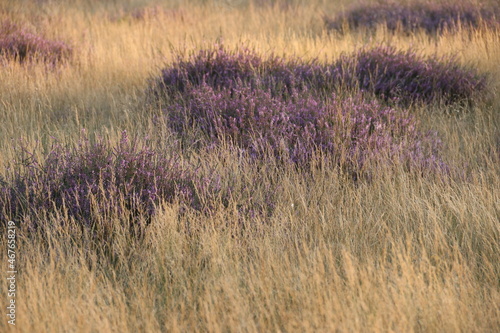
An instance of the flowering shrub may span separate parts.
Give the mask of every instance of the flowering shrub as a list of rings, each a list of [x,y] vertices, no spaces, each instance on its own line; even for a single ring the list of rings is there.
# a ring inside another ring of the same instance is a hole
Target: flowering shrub
[[[296,58],[288,59],[272,56],[265,58],[248,49],[237,51],[228,51],[221,45],[212,49],[203,50],[185,60],[180,58],[170,66],[162,70],[160,78],[155,83],[152,90],[157,97],[166,94],[172,96],[178,94],[182,95],[191,88],[203,85],[207,85],[217,89],[238,87],[242,85],[252,87],[252,89],[263,89],[269,91],[274,95],[285,97],[295,90],[300,90],[304,89],[331,92],[335,87],[337,83],[336,69],[320,64],[317,60],[305,61]]]
[[[471,101],[479,96],[486,87],[485,77],[478,74],[473,70],[460,66],[454,58],[445,58],[429,57],[425,59],[411,51],[401,52],[391,47],[378,47],[373,49],[361,50],[354,55],[342,55],[335,66],[338,70],[340,79],[345,85],[357,87],[364,91],[371,92],[385,100],[397,98],[404,104],[419,102],[431,103],[439,101],[449,104],[464,101]]]
[[[240,52],[230,52],[221,47],[208,50],[203,50],[186,60],[180,59],[175,63],[164,69],[152,89],[156,97],[167,95],[174,98],[181,97],[191,88],[206,85],[218,90],[245,86],[270,92],[274,96],[279,96],[286,99],[294,92],[306,91],[327,97],[341,88],[352,88],[370,92],[386,100],[397,98],[404,104],[419,102],[431,103],[439,101],[449,104],[465,100],[471,101],[485,89],[485,78],[471,69],[460,66],[453,58],[419,57],[414,51],[399,52],[389,47],[380,47],[342,56],[333,63],[321,63],[317,60],[305,61],[298,59],[285,59],[277,57],[262,58],[247,49]]]
[[[165,111],[171,129],[181,134],[194,128],[201,130],[210,142],[230,141],[252,156],[261,157],[269,152],[278,159],[303,165],[308,164],[316,151],[323,151],[348,169],[363,169],[368,160],[399,159],[412,166],[443,166],[438,157],[439,140],[435,136],[419,132],[416,128],[416,121],[406,112],[382,105],[375,101],[368,102],[359,97],[341,100],[335,92],[345,87],[373,93],[387,100],[397,99],[406,104],[418,101],[430,103],[440,99],[450,103],[471,97],[476,90],[484,88],[484,80],[450,61],[441,63],[437,58],[425,60],[410,52],[402,53],[390,48],[378,48],[359,52],[352,56],[344,55],[335,63],[323,64],[315,60],[304,62],[299,59],[287,59],[276,57],[262,58],[247,49],[242,52],[228,52],[222,46],[211,50],[204,50],[186,60],[180,60],[162,71],[162,75],[155,87],[157,95],[165,93],[171,97]]]
[[[220,190],[211,180],[198,177],[192,167],[184,166],[174,157],[156,152],[146,147],[140,147],[135,141],[131,141],[124,131],[120,142],[116,147],[112,147],[102,141],[92,144],[87,140],[82,140],[76,149],[67,149],[57,146],[48,155],[45,161],[41,162],[32,157],[25,169],[17,172],[12,186],[5,182],[1,185],[0,207],[6,207],[11,218],[33,211],[65,209],[69,215],[88,224],[92,223],[94,216],[110,216],[108,214],[129,212],[134,215],[143,212],[147,217],[155,212],[157,205],[163,201],[170,202],[178,200],[182,205],[199,210],[209,208],[202,205],[201,195],[215,194]]]
[[[270,92],[262,90],[254,90],[249,87],[238,87],[217,89],[205,84],[188,92],[184,100],[167,108],[166,112],[173,129],[181,133],[186,129],[196,126],[202,130],[212,142],[227,140],[246,150],[249,154],[258,157],[270,151],[281,160],[290,160],[299,164],[308,164],[315,151],[319,150],[327,153],[344,167],[362,169],[367,160],[379,160],[387,158],[400,158],[407,164],[423,166],[436,166],[440,163],[436,153],[440,142],[433,137],[420,133],[416,128],[416,123],[411,114],[382,105],[375,101],[367,102],[359,98],[339,99],[334,96],[325,100],[304,92],[293,92],[288,99],[273,97]]]
[[[7,58],[14,59],[22,63],[28,61],[40,60],[47,63],[54,64],[68,58],[72,53],[72,48],[65,43],[60,41],[51,41],[30,32],[23,28],[9,22],[4,22],[0,27],[0,56]]]
[[[380,25],[385,25],[389,31],[395,31],[400,29],[405,32],[410,32],[418,30],[423,30],[430,34],[435,33],[440,33],[445,30],[451,31],[456,30],[459,26],[471,28],[477,28],[483,26],[497,26],[500,22],[500,6],[480,6],[471,2],[461,3],[439,3],[435,4],[429,3],[424,4],[420,3],[404,4],[392,2],[387,2],[370,5],[356,6],[344,13],[339,15],[333,19],[326,17],[325,22],[328,29],[341,31],[346,27],[351,30],[362,29],[373,29]]]
[[[172,93],[178,92],[183,93],[191,86],[201,85],[202,83],[207,84],[216,88],[229,87],[241,82],[249,83],[257,78],[259,69],[262,67],[262,59],[248,50],[232,53],[227,51],[222,47],[203,50],[196,54],[191,56],[186,60],[179,58],[178,61],[171,66],[162,70],[160,81],[158,83],[160,90],[164,89]]]

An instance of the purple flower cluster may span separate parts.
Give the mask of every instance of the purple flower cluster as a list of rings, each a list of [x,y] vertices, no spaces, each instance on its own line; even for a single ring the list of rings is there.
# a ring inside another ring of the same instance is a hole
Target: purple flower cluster
[[[484,76],[477,74],[473,69],[460,66],[454,58],[421,57],[412,51],[401,52],[389,47],[380,47],[359,51],[355,54],[343,55],[334,63],[321,63],[317,60],[303,61],[297,58],[287,59],[272,56],[264,59],[247,49],[239,52],[231,52],[220,46],[213,49],[203,50],[185,60],[181,59],[162,71],[160,78],[156,80],[152,89],[155,96],[181,97],[192,88],[207,85],[217,90],[247,86],[254,90],[258,89],[268,91],[274,96],[287,97],[298,91],[306,91],[326,97],[335,92],[340,92],[342,88],[357,89],[375,94],[385,100],[399,98],[400,103],[409,104],[416,102],[432,103],[438,101],[448,104],[464,101],[473,101],[486,87]]]
[[[64,60],[70,57],[72,53],[72,48],[62,41],[56,41],[48,40],[40,36],[33,34],[26,29],[10,22],[5,22],[0,25],[0,57],[18,60],[20,63],[39,60],[51,64],[55,64]]]
[[[210,49],[202,50],[186,59],[181,57],[172,65],[162,70],[160,78],[153,84],[153,91],[156,96],[167,95],[174,98],[177,93],[181,95],[192,88],[204,84],[217,89],[248,86],[254,89],[262,89],[270,91],[274,95],[280,95],[285,97],[294,90],[306,89],[319,91],[329,91],[334,88],[338,80],[335,69],[321,64],[316,60],[306,61],[296,58],[287,59],[274,56],[263,58],[254,52],[246,48],[238,51],[230,51],[220,45]]]
[[[379,97],[383,101],[405,105],[416,103],[451,103],[470,101],[486,88],[485,77],[478,74],[472,69],[461,67],[454,58],[421,57],[412,51],[401,52],[389,47],[378,47],[342,56],[333,63],[321,63],[317,60],[303,61],[297,58],[287,59],[276,57],[263,58],[246,49],[241,52],[231,52],[220,46],[213,49],[201,51],[185,60],[181,59],[164,69],[153,87],[156,96],[166,95],[169,103],[164,112],[172,129],[181,134],[198,127],[210,142],[230,141],[254,157],[270,153],[281,160],[307,165],[316,151],[324,152],[344,167],[358,171],[364,168],[369,160],[399,160],[411,167],[446,168],[439,158],[440,141],[435,134],[424,134],[417,130],[416,120],[406,111],[373,101],[368,101],[359,94],[347,99],[338,97],[346,91],[358,91]]]
[[[346,12],[341,14],[334,18],[325,17],[325,21],[327,28],[331,30],[342,31],[346,28],[351,30],[364,29],[371,30],[381,25],[385,25],[389,31],[401,31],[409,33],[418,30],[423,30],[430,34],[441,33],[446,30],[451,31],[455,30],[459,27],[473,28],[486,27],[498,27],[500,22],[500,6],[481,6],[476,3],[468,2],[460,3],[417,3],[403,4],[396,2],[385,2],[376,4],[359,6],[353,7]]]
[[[391,47],[377,47],[372,49],[358,51],[355,55],[342,55],[335,65],[342,82],[349,87],[356,87],[364,91],[371,92],[385,100],[398,99],[401,103],[406,105],[416,102],[432,103],[437,102],[448,104],[467,101],[472,102],[474,98],[478,98],[486,88],[486,81],[485,76],[477,74],[473,69],[460,66],[455,58],[442,58],[432,57],[422,58],[412,51],[401,52]]]
[[[178,61],[172,66],[162,70],[161,77],[155,87],[155,92],[160,94],[165,90],[169,93],[183,93],[192,86],[198,86],[204,83],[216,88],[231,87],[243,83],[255,83],[258,77],[259,72],[263,66],[263,62],[261,58],[249,50],[245,49],[239,52],[229,52],[221,46],[211,49],[201,50],[198,54],[191,55],[186,61],[179,56]]]
[[[407,112],[382,105],[375,100],[367,102],[360,97],[341,99],[334,95],[324,99],[303,91],[293,93],[286,99],[273,96],[270,92],[243,87],[217,89],[205,84],[186,93],[183,101],[166,108],[166,114],[173,129],[180,133],[195,126],[202,130],[210,142],[229,141],[245,150],[250,156],[261,157],[270,153],[281,161],[290,161],[299,165],[308,165],[316,152],[324,152],[343,167],[356,172],[363,170],[368,161],[397,160],[402,161],[411,167],[438,167],[442,165],[438,157],[439,141],[433,136],[425,135],[417,130],[415,119]]]
[[[28,154],[23,168],[18,169],[12,183],[3,182],[0,188],[0,207],[4,207],[5,211],[0,210],[0,215],[5,214],[12,220],[30,212],[52,211],[58,209],[65,209],[67,214],[89,225],[97,217],[110,216],[115,213],[121,214],[128,213],[133,217],[141,213],[148,217],[154,213],[161,202],[172,202],[177,201],[186,207],[202,210],[210,207],[202,205],[201,196],[220,192],[217,182],[197,175],[192,166],[183,165],[176,157],[154,151],[146,146],[140,146],[136,140],[130,140],[125,131],[118,145],[113,147],[101,140],[91,145],[88,139],[83,139],[75,149],[66,149],[56,145],[43,162]]]
[[[323,64],[317,61],[302,62],[298,59],[286,59],[275,57],[264,59],[247,49],[242,52],[230,52],[221,47],[204,50],[186,60],[180,60],[164,70],[154,89],[157,97],[162,94],[169,96],[165,113],[171,128],[182,135],[195,128],[200,129],[210,143],[228,141],[243,149],[251,156],[260,157],[269,154],[282,161],[291,161],[299,165],[308,165],[317,152],[325,153],[342,166],[357,172],[364,169],[368,161],[398,160],[411,167],[445,168],[439,157],[440,140],[433,134],[424,134],[417,130],[416,120],[406,111],[384,105],[375,100],[368,101],[359,94],[350,98],[340,98],[338,92],[345,88],[372,93],[386,100],[398,100],[406,104],[418,101],[431,103],[437,100],[453,102],[470,97],[476,89],[483,89],[484,81],[452,62],[442,63],[432,58],[424,60],[409,52],[397,52],[393,49],[380,47],[367,51],[361,51],[350,57],[345,55],[332,64]]]

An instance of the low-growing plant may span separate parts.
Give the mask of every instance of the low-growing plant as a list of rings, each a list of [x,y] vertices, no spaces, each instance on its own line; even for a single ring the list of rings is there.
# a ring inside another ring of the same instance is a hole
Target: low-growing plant
[[[61,41],[49,40],[43,37],[30,32],[25,28],[11,22],[5,22],[0,25],[0,56],[9,59],[13,59],[22,63],[34,61],[40,61],[51,64],[55,64],[69,58],[72,53],[72,48],[67,44]]]
[[[372,30],[381,25],[385,26],[390,31],[402,31],[407,33],[422,30],[430,34],[436,34],[445,31],[457,31],[459,27],[469,28],[492,27],[498,27],[500,22],[500,6],[481,6],[473,2],[457,3],[450,2],[440,3],[415,3],[403,4],[391,1],[374,4],[363,4],[352,7],[334,18],[324,17],[325,23],[328,29],[337,31],[365,29]]]
[[[211,49],[200,50],[197,54],[192,55],[185,59],[179,56],[176,62],[170,66],[162,70],[160,79],[156,82],[154,88],[156,93],[161,94],[165,92],[172,94],[183,93],[192,86],[198,86],[202,84],[206,84],[215,88],[230,87],[243,82],[248,83],[257,80],[259,72],[263,65],[263,60],[256,54],[247,49],[236,52],[227,51],[222,45]]]
[[[438,101],[450,103],[472,98],[476,91],[485,88],[484,78],[467,69],[462,68],[452,59],[422,58],[411,52],[399,52],[392,48],[381,47],[343,56],[334,63],[321,63],[316,60],[303,62],[298,58],[261,57],[249,50],[231,52],[220,46],[210,50],[203,50],[185,60],[180,59],[165,69],[153,87],[157,97],[164,93],[170,97],[165,110],[169,126],[182,136],[195,128],[202,132],[210,143],[229,141],[251,156],[260,158],[268,153],[282,161],[290,161],[298,165],[308,165],[317,152],[325,153],[344,167],[358,172],[364,169],[368,161],[397,160],[413,167],[445,167],[439,158],[439,140],[435,134],[426,134],[419,132],[415,119],[406,111],[373,101],[368,101],[359,94],[350,98],[340,98],[337,89],[366,92],[392,104],[395,100],[405,105],[417,102],[432,103]]]
[[[481,93],[486,90],[486,77],[478,73],[474,69],[461,66],[454,57],[429,57],[425,58],[410,50],[406,51],[399,51],[392,47],[381,47],[369,49],[363,49],[352,55],[342,55],[335,65],[338,70],[339,76],[344,85],[358,88],[364,91],[370,92],[386,101],[396,99],[401,103],[406,105],[417,102],[430,103],[441,102],[445,104],[450,104],[460,102],[470,102],[481,97]]]
[[[180,134],[194,127],[200,128],[210,142],[229,141],[246,150],[250,155],[260,157],[270,151],[280,160],[291,161],[300,165],[309,164],[313,155],[319,151],[324,152],[344,167],[361,171],[369,160],[397,159],[409,165],[430,166],[435,167],[441,165],[438,156],[439,141],[434,137],[419,132],[414,118],[407,112],[382,105],[376,101],[367,102],[360,97],[356,98],[340,99],[334,95],[327,99],[318,98],[313,94],[303,92],[294,92],[286,99],[274,96],[268,91],[253,89],[247,86],[219,89],[204,84],[186,93],[183,100],[166,108],[166,113],[171,127]]]
[[[26,152],[26,157],[21,168],[17,169],[11,182],[4,182],[1,188],[0,207],[4,207],[8,219],[20,218],[24,215],[35,212],[63,210],[69,215],[86,224],[91,224],[97,216],[113,216],[114,213],[123,214],[129,213],[132,217],[142,214],[147,217],[153,215],[161,203],[178,201],[182,206],[200,210],[210,208],[203,205],[201,197],[219,189],[211,185],[211,180],[197,175],[193,167],[180,162],[178,157],[155,151],[133,140],[124,132],[118,145],[112,146],[101,139],[93,144],[85,137],[74,150],[56,145],[43,162]]]
[[[295,92],[306,91],[325,97],[342,90],[360,90],[372,93],[386,101],[397,98],[402,104],[443,102],[447,104],[478,99],[486,88],[486,79],[472,68],[463,67],[452,57],[422,57],[411,51],[402,52],[390,47],[378,47],[359,51],[353,54],[343,54],[336,62],[322,63],[317,60],[304,61],[299,58],[286,59],[272,56],[264,58],[247,49],[240,51],[229,51],[221,46],[201,51],[185,60],[180,58],[173,64],[162,70],[160,78],[156,79],[151,89],[156,98],[166,95],[172,98],[181,98],[188,90],[205,84],[217,90],[246,86],[270,92],[274,96],[279,96],[286,99]]]
[[[338,82],[338,77],[336,69],[322,64],[317,60],[305,61],[299,58],[284,58],[271,55],[267,57],[262,57],[255,52],[247,48],[234,51],[228,50],[222,45],[218,45],[213,48],[201,50],[185,59],[181,56],[174,63],[162,70],[160,77],[153,84],[152,91],[157,97],[167,94],[171,96],[182,94],[191,88],[207,84],[215,89],[231,88],[244,85],[257,89],[263,89],[269,91],[274,95],[279,95],[285,97],[295,90],[305,89],[320,92],[331,92],[336,86]]]

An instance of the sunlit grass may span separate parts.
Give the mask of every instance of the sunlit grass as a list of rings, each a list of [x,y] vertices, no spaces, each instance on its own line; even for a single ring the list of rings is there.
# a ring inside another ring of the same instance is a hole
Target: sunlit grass
[[[500,113],[500,35],[491,29],[430,36],[423,32],[407,35],[394,34],[381,28],[370,34],[356,31],[341,35],[327,32],[322,18],[346,8],[348,1],[266,1],[205,1],[133,1],[115,2],[83,0],[70,3],[35,1],[4,2],[0,6],[0,19],[20,23],[52,40],[63,40],[74,48],[69,60],[50,68],[42,63],[21,64],[13,59],[0,63],[0,180],[11,181],[21,157],[19,147],[24,146],[43,162],[56,143],[68,149],[77,146],[84,128],[93,143],[99,138],[112,147],[118,146],[124,131],[145,141],[149,148],[177,156],[204,178],[218,175],[222,188],[233,188],[231,195],[215,197],[209,213],[187,208],[180,199],[156,202],[155,214],[139,214],[134,221],[149,225],[144,229],[131,230],[129,215],[111,211],[97,219],[93,229],[83,227],[68,211],[49,209],[25,216],[18,231],[18,301],[16,329],[23,332],[92,331],[300,331],[493,332],[500,328]],[[163,105],[153,104],[147,90],[179,52],[188,55],[213,46],[217,41],[232,51],[246,46],[264,57],[273,55],[332,62],[342,54],[353,54],[363,47],[390,46],[428,56],[456,55],[458,62],[487,75],[488,95],[474,107],[421,105],[409,107],[421,131],[436,131],[443,142],[442,159],[457,168],[451,176],[406,169],[403,164],[379,165],[375,174],[355,182],[351,173],[326,156],[316,156],[307,172],[292,165],[281,165],[271,158],[254,161],[226,141],[209,148],[200,145],[199,131],[187,131],[181,136],[170,130]],[[0,331],[15,331],[4,317],[0,322]],[[1,237],[0,258],[6,260],[6,237]],[[158,8],[141,17],[134,12],[145,7]],[[36,221],[40,227],[29,231],[21,227]],[[265,213],[252,215],[252,208],[262,209]],[[6,295],[6,284],[1,283],[0,294]]]

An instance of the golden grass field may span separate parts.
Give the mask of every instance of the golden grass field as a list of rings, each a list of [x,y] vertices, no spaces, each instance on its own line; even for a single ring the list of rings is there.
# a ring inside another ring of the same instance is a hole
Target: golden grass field
[[[71,146],[77,143],[82,130],[116,143],[123,129],[139,137],[152,136],[158,148],[171,149],[220,170],[244,184],[258,178],[257,195],[266,182],[281,183],[276,210],[270,218],[240,221],[233,203],[209,217],[193,212],[181,214],[177,204],[164,204],[141,239],[129,234],[119,216],[105,222],[114,228],[105,245],[94,241],[90,231],[68,227],[72,222],[61,212],[54,212],[34,235],[18,228],[17,249],[17,316],[15,328],[6,321],[6,279],[0,284],[2,307],[1,332],[387,332],[500,332],[500,95],[500,32],[493,30],[466,31],[434,37],[421,33],[409,35],[393,34],[381,29],[370,35],[354,32],[345,35],[331,34],[325,30],[322,17],[344,10],[350,1],[276,1],[276,5],[262,5],[263,1],[150,1],[146,0],[104,1],[95,0],[49,1],[0,1],[0,19],[21,22],[51,38],[68,42],[75,49],[72,59],[50,71],[43,64],[7,62],[0,66],[0,175],[7,179],[9,166],[16,157],[15,143],[22,139],[41,157],[55,140]],[[272,54],[329,60],[367,45],[391,45],[401,49],[413,49],[424,55],[456,54],[460,61],[488,74],[489,98],[469,110],[438,107],[413,107],[422,127],[437,131],[445,144],[444,159],[462,165],[471,176],[466,179],[427,177],[397,168],[378,172],[369,182],[354,183],[337,166],[326,163],[309,175],[268,165],[257,171],[223,147],[214,155],[182,151],[170,130],[153,125],[152,117],[161,112],[146,101],[148,84],[178,51],[187,53],[221,42],[230,49],[247,46],[264,55]],[[7,238],[0,239],[2,273],[7,262]],[[134,18],[131,14],[137,8],[150,8],[142,18]]]

